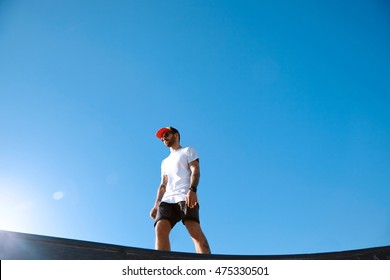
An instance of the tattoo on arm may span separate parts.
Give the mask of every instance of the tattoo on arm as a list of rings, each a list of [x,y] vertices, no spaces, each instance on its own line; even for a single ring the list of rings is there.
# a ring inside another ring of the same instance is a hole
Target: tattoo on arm
[[[165,192],[166,192],[166,186],[168,181],[167,176],[164,175],[161,181],[161,183],[158,189],[156,201],[156,203],[161,201]]]
[[[166,190],[166,189],[165,185],[160,185],[159,190],[158,188],[157,201],[161,201]]]
[[[200,178],[200,173],[199,160],[196,160],[190,163],[191,176],[190,187],[196,188],[198,186]]]

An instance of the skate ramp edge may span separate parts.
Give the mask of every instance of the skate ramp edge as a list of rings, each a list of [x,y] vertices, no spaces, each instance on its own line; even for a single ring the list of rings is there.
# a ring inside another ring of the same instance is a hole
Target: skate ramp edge
[[[333,260],[390,260],[390,246],[379,247],[337,252],[307,254],[285,255],[229,255],[215,254],[205,255],[192,253],[172,252],[159,251],[155,250],[93,242],[54,237],[24,233],[5,231],[0,230],[0,259],[3,260],[198,260],[226,260],[230,259],[235,260]]]

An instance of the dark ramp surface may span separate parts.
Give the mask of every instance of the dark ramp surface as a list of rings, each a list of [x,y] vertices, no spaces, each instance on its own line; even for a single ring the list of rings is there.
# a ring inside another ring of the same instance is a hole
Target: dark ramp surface
[[[390,246],[336,252],[309,254],[283,255],[222,255],[218,254],[204,255],[192,253],[170,252],[158,251],[154,250],[100,243],[37,235],[5,231],[0,231],[0,259],[3,260],[164,260],[187,260],[250,260],[351,260],[390,260]]]

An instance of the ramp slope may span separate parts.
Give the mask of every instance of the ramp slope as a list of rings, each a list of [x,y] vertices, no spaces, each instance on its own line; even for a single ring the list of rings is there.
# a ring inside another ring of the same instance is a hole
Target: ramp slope
[[[283,255],[223,255],[219,254],[203,255],[192,253],[168,252],[132,247],[69,239],[31,234],[6,231],[0,231],[0,259],[3,260],[164,260],[177,259],[184,260],[227,260],[229,259],[242,260],[250,259],[255,260],[376,260],[390,260],[390,246],[336,252],[309,254]]]

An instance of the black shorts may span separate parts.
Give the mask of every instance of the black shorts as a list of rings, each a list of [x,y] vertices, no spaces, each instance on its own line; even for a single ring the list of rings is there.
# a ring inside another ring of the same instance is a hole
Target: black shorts
[[[169,220],[171,224],[172,229],[175,225],[175,224],[181,220],[184,225],[186,220],[193,220],[200,223],[199,214],[199,203],[193,208],[188,207],[185,201],[182,201],[177,203],[171,203],[161,202],[158,208],[156,217],[154,225],[160,220]]]

